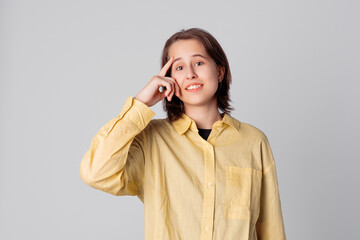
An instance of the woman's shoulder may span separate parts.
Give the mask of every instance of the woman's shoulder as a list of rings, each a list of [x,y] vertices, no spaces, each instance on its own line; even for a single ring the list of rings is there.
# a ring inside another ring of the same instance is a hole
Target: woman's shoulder
[[[168,132],[167,128],[171,128],[171,125],[168,119],[166,118],[153,118],[148,124],[144,130],[147,132],[152,132],[150,133],[159,132],[164,132],[162,131]]]
[[[267,140],[267,136],[266,136],[265,132],[255,125],[251,123],[247,122],[241,121],[233,117],[239,124],[239,133],[244,136],[261,140]]]
[[[149,124],[150,124],[154,127],[162,127],[169,126],[170,124],[169,120],[166,118],[155,118],[151,120]]]

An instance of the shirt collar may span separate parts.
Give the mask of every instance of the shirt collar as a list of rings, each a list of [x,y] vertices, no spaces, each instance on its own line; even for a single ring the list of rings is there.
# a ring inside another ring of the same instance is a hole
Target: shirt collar
[[[189,116],[184,113],[182,113],[181,117],[172,123],[177,132],[181,135],[186,132],[189,128],[195,130],[196,128],[196,124]],[[239,132],[240,128],[240,123],[239,121],[228,114],[224,112],[224,116],[222,120],[217,122],[216,124],[225,125],[228,125],[232,127],[238,132]],[[215,125],[215,124],[213,125],[214,127]]]

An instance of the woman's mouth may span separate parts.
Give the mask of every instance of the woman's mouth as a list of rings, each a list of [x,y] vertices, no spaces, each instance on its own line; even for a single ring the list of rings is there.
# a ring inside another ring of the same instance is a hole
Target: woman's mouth
[[[195,84],[193,85],[192,85],[185,89],[188,91],[193,92],[200,91],[198,90],[202,89],[203,85],[201,84]]]

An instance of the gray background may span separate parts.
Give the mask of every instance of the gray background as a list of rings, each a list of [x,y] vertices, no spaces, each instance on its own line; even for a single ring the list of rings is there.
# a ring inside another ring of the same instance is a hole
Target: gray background
[[[228,57],[233,77],[231,96],[235,110],[231,114],[241,121],[249,123],[259,128],[268,136],[276,162],[283,213],[287,237],[291,240],[318,239],[358,239],[359,215],[359,161],[358,148],[360,136],[359,97],[359,41],[359,1],[302,0],[295,1],[191,1],[20,1],[0,1],[0,77],[1,131],[0,138],[0,239],[144,239],[143,205],[137,197],[116,197],[91,188],[80,180],[78,166],[97,131],[107,122],[118,115],[127,97],[136,95],[160,69],[160,54],[166,39],[182,28],[201,27],[213,34],[223,47]],[[154,108],[156,119],[166,117],[159,102]]]

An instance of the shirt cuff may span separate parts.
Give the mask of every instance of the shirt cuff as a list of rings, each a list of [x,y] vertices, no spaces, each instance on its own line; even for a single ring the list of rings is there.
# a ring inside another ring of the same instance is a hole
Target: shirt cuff
[[[151,120],[155,115],[155,112],[149,107],[147,105],[131,96],[129,97],[128,97],[119,115],[118,114],[119,119],[129,120],[130,121],[137,125],[141,130],[145,128],[146,126]]]

